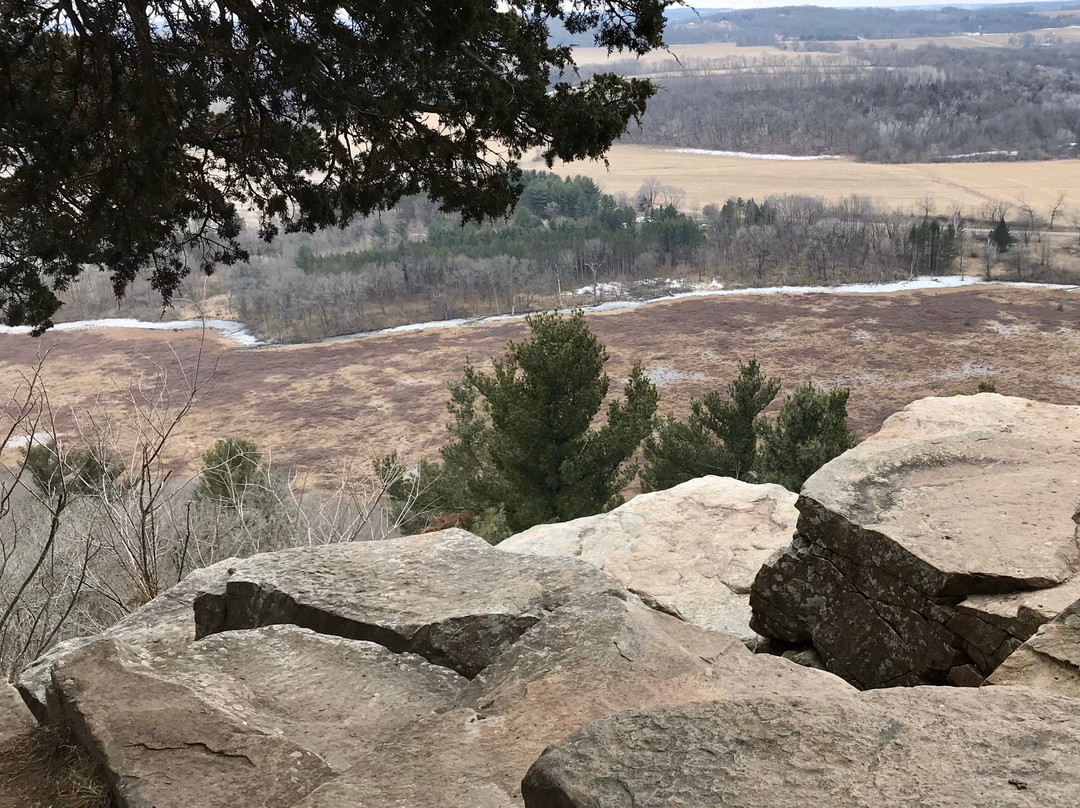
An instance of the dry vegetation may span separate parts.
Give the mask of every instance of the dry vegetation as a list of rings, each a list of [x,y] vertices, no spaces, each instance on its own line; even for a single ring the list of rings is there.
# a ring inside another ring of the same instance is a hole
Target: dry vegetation
[[[1044,216],[1062,192],[1071,208],[1080,204],[1080,160],[1022,162],[877,164],[856,162],[850,159],[802,161],[755,159],[687,153],[649,146],[615,145],[608,154],[607,163],[587,161],[556,165],[558,174],[590,176],[607,194],[636,193],[645,177],[656,177],[664,184],[686,189],[685,206],[699,207],[732,197],[763,199],[771,195],[804,195],[837,200],[856,194],[889,209],[920,211],[923,199],[932,199],[939,214],[960,207],[966,212],[977,212],[989,203],[1003,201],[1016,205],[1026,201]]]
[[[788,389],[808,379],[827,385],[850,385],[852,426],[860,437],[874,431],[884,418],[918,397],[973,391],[980,380],[993,380],[1001,392],[1061,403],[1080,401],[1080,329],[1077,324],[1080,292],[989,287],[873,295],[788,295],[699,298],[589,316],[589,322],[612,352],[611,375],[624,377],[633,361],[640,358],[662,389],[661,410],[685,413],[690,398],[727,382],[739,360],[757,356],[770,374],[782,376]],[[389,335],[333,343],[247,350],[212,336],[212,350],[220,353],[217,370],[172,446],[178,463],[192,464],[218,437],[239,436],[252,438],[285,468],[329,469],[344,456],[372,457],[394,448],[433,449],[444,436],[446,381],[457,377],[467,359],[484,362],[525,329],[518,321]],[[48,334],[40,339],[0,335],[0,384],[11,385],[47,348],[46,380],[61,432],[70,425],[69,408],[120,408],[129,375],[177,361],[193,361],[199,347],[199,334],[116,329]]]
[[[710,43],[672,45],[668,49],[649,52],[637,60],[643,64],[652,65],[675,58],[685,62],[697,59],[744,59],[752,62],[761,60],[781,58],[801,62],[808,57],[824,62],[841,59],[840,54],[828,53],[816,53],[810,54],[768,46],[738,46],[734,43],[726,42],[714,42]],[[604,48],[579,47],[574,49],[574,59],[579,66],[600,66],[627,60],[627,55],[616,52],[611,54]]]
[[[108,792],[102,773],[83,748],[72,740],[63,730],[47,727],[38,727],[0,742],[0,805],[11,808],[113,808],[114,804]]]

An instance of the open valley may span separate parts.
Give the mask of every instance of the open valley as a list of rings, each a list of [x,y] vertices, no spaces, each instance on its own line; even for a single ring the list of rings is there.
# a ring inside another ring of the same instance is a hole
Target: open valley
[[[874,432],[885,418],[919,397],[974,391],[980,381],[993,381],[1000,392],[1056,403],[1080,402],[1080,291],[989,286],[879,294],[746,295],[695,298],[588,316],[588,321],[613,356],[608,368],[615,392],[634,361],[641,360],[661,391],[661,412],[686,413],[689,400],[728,383],[739,361],[757,356],[768,374],[783,377],[785,391],[806,380],[853,390],[848,408],[853,430],[860,438]],[[218,438],[236,436],[253,439],[281,467],[327,474],[347,457],[363,461],[396,449],[433,454],[445,436],[447,382],[457,378],[467,360],[482,366],[509,341],[527,333],[523,321],[510,321],[374,336],[341,342],[255,349],[240,348],[213,332],[205,337],[201,373],[214,372],[172,448],[191,464]],[[177,401],[185,385],[178,366],[193,374],[200,346],[200,333],[103,329],[77,332],[52,332],[41,338],[0,335],[0,383],[10,390],[45,351],[45,378],[61,434],[75,429],[71,413],[109,413],[122,422],[124,392],[140,377],[148,381],[163,367]]]

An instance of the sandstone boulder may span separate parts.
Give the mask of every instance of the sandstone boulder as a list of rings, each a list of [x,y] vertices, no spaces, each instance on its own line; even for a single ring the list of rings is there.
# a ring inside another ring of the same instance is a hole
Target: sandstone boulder
[[[18,692],[13,686],[5,683],[0,688],[0,745],[28,730],[33,726],[32,716],[25,705]]]
[[[120,808],[223,808],[240,805],[256,808],[287,808],[335,775],[335,771],[317,755],[287,737],[241,719],[231,710],[221,709],[191,689],[168,678],[150,675],[148,654],[142,649],[103,637],[68,654],[52,671],[52,684],[48,692],[50,714],[59,717],[98,762],[102,764]]]
[[[580,558],[611,574],[650,605],[703,628],[730,633],[753,647],[762,639],[750,629],[749,591],[756,573],[773,552],[789,544],[796,524],[795,495],[778,485],[754,485],[729,478],[705,477],[659,492],[640,495],[608,513],[557,524],[536,526],[501,543],[498,548],[514,552]]]
[[[743,808],[804,808],[811,805],[892,808],[915,806],[993,806],[997,808],[1070,808],[1080,803],[1080,781],[1076,750],[1080,741],[1080,702],[1024,688],[962,689],[921,687],[826,696],[800,693],[784,697],[728,699],[627,712],[593,722],[546,751],[531,768],[521,785],[527,808],[697,808],[722,805]]]
[[[479,537],[461,530],[453,529],[403,539],[330,545],[262,554],[232,565],[223,590],[205,592],[195,600],[195,619],[199,637],[216,632],[287,623],[330,635],[373,641],[395,652],[412,652],[471,677],[491,663],[545,613],[575,599],[602,593],[623,598],[626,592],[611,576],[573,559],[534,557],[500,552]]]
[[[766,697],[797,690],[828,699],[854,690],[832,674],[800,668],[777,657],[754,655],[737,638],[701,629],[640,605],[605,596],[559,607],[523,634],[507,652],[465,686],[460,699],[451,709],[417,722],[413,728],[375,750],[340,777],[316,789],[298,808],[374,808],[467,806],[471,808],[504,808],[521,804],[520,780],[543,749],[591,720],[630,708],[737,695]]]
[[[442,808],[447,805],[491,808],[521,805],[520,780],[543,749],[592,720],[626,709],[691,700],[801,692],[841,695],[854,690],[832,674],[800,667],[778,657],[756,656],[734,637],[695,626],[632,600],[613,578],[581,560],[505,553],[460,530],[401,540],[270,554],[232,563],[194,599],[201,639],[160,644],[100,636],[43,661],[34,675],[47,678],[43,716],[69,727],[107,771],[121,808],[357,808]],[[188,629],[163,627],[162,636],[178,636]],[[189,615],[177,614],[178,625],[189,627]]]
[[[228,808],[236,805],[289,806],[364,757],[369,750],[394,738],[415,721],[453,703],[467,679],[412,654],[396,654],[372,643],[326,636],[292,626],[275,626],[248,631],[227,632],[158,654],[108,638],[91,642],[71,653],[53,668],[49,711],[70,728],[105,767],[121,808]]]
[[[877,434],[823,467],[807,481],[798,500],[798,535],[788,547],[772,557],[757,575],[751,591],[752,629],[782,642],[812,644],[830,669],[862,687],[935,683],[978,684],[1043,622],[1080,596],[1080,582],[1075,577],[1080,561],[1074,518],[1080,499],[1080,408],[1043,404],[991,394],[920,400],[888,419]]]
[[[158,652],[164,652],[172,648],[185,646],[195,638],[194,601],[200,593],[223,591],[226,578],[236,559],[229,559],[193,572],[172,588],[122,619],[99,635],[77,638],[60,643],[49,652],[26,667],[18,676],[16,685],[21,696],[35,717],[43,724],[51,721],[47,708],[47,691],[51,683],[52,670],[58,663],[83,646],[104,636],[127,644],[145,648]]]
[[[996,669],[986,682],[992,685],[1026,685],[1043,689],[1062,695],[1080,699],[1080,600],[1063,611],[1051,621],[1039,627],[1037,631]]]

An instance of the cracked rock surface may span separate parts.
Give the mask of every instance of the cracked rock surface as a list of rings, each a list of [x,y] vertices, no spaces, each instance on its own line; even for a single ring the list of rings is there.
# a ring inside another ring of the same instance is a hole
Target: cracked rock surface
[[[1080,409],[991,394],[918,400],[887,420],[877,434],[823,467],[806,482],[798,500],[798,534],[789,546],[770,558],[755,578],[751,593],[752,628],[764,636],[791,643],[812,644],[832,671],[865,688],[926,683],[978,684],[1041,625],[1080,596],[1080,555],[1074,519],[1080,500]]]
[[[590,721],[627,709],[736,695],[765,697],[796,691],[816,694],[823,699],[853,692],[851,687],[833,675],[800,667],[780,658],[753,654],[736,638],[698,628],[646,607],[607,596],[558,608],[526,632],[502,657],[471,681],[451,708],[422,720],[307,797],[297,808],[448,808],[504,808],[521,805],[520,780],[544,749]]]
[[[98,636],[77,638],[57,644],[52,650],[29,665],[17,676],[16,685],[24,701],[39,722],[48,723],[57,718],[49,714],[47,703],[47,691],[51,684],[51,674],[54,667],[81,647],[101,637],[107,637],[128,644],[158,652],[165,652],[172,648],[186,646],[196,637],[193,604],[199,593],[223,590],[225,579],[236,559],[229,559],[193,572],[175,586],[119,621]]]
[[[222,591],[206,592],[194,601],[198,637],[222,631],[286,623],[341,637],[373,641],[395,652],[411,652],[470,677],[482,670],[546,612],[576,598],[602,593],[624,598],[625,592],[615,579],[576,560],[512,555],[496,551],[486,541],[464,530],[452,529],[403,539],[340,544],[268,553],[234,563]]]
[[[322,758],[287,737],[247,721],[177,681],[152,674],[147,652],[105,637],[76,649],[54,668],[48,695],[52,714],[60,716],[83,745],[103,766],[115,796],[123,808],[200,808],[208,805],[286,808],[336,774]]]
[[[1051,621],[1044,624],[989,677],[987,683],[993,685],[1025,685],[1039,688],[1061,695],[1080,699],[1080,600],[1063,611]]]
[[[531,768],[522,785],[527,808],[691,808],[722,805],[743,808],[803,808],[815,805],[878,808],[993,806],[997,808],[1070,808],[1080,803],[1077,750],[1080,745],[1080,701],[1025,688],[966,689],[921,687],[822,696],[804,692],[786,697],[738,698],[626,712],[594,722],[548,749]]]
[[[206,591],[193,598],[186,587],[187,610],[174,611],[179,595],[146,605],[127,640],[103,634],[52,655],[34,666],[34,682],[45,678],[43,716],[68,725],[106,769],[121,808],[504,808],[521,805],[520,780],[543,749],[590,721],[622,710],[690,700],[803,692],[844,695],[853,689],[834,675],[750,652],[737,638],[695,626],[626,598],[626,591],[606,573],[577,559],[507,554],[460,530],[399,540],[256,556],[205,577]],[[192,612],[198,611],[201,632],[216,619],[215,630],[196,640],[191,636]],[[152,643],[154,620],[168,642]],[[351,631],[374,639],[341,636]]]
[[[795,508],[796,495],[777,485],[756,485],[729,478],[709,477],[692,480],[664,491],[640,495],[612,511],[557,524],[536,526],[499,544],[501,550],[539,555],[577,557],[605,570],[650,605],[699,626],[737,636],[753,648],[762,638],[750,628],[749,590],[759,569],[772,553],[788,544],[794,532],[798,513]]]

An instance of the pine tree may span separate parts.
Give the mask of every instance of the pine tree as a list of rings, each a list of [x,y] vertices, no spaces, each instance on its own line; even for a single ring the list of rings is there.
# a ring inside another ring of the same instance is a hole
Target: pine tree
[[[234,507],[250,494],[262,488],[262,478],[265,472],[261,462],[261,454],[253,441],[240,438],[220,439],[203,457],[203,468],[196,487],[196,497],[201,500],[210,501],[223,506]]]
[[[758,454],[758,442],[763,426],[760,413],[774,400],[780,386],[780,380],[765,377],[755,358],[740,364],[738,375],[727,387],[725,397],[717,391],[711,391],[700,400],[691,401],[691,415],[686,422],[670,418],[644,443],[644,454],[647,464],[641,475],[645,490],[662,490],[694,478],[710,474],[746,480],[753,478]]]
[[[793,491],[798,491],[809,476],[823,465],[854,445],[854,440],[846,425],[847,412],[846,407],[850,391],[846,389],[822,390],[808,383],[799,387],[784,402],[773,425],[764,427],[761,455],[761,468],[763,481],[778,483]]]
[[[999,254],[1007,253],[1015,240],[1007,223],[1003,216],[988,235],[988,243],[994,247]]]
[[[455,438],[440,450],[442,464],[427,464],[421,471],[427,482],[422,500],[429,514],[470,513],[472,518],[463,524],[493,541],[540,523],[566,520],[603,511],[621,503],[620,492],[639,471],[629,460],[652,428],[659,396],[640,365],[635,365],[624,388],[623,400],[609,403],[605,425],[596,429],[592,425],[609,391],[610,379],[602,370],[609,356],[578,310],[567,318],[547,313],[527,318],[531,337],[521,342],[510,342],[489,376],[468,365],[460,381],[452,384],[449,408],[454,420],[448,427]],[[400,504],[405,493],[404,484],[389,493]]]

